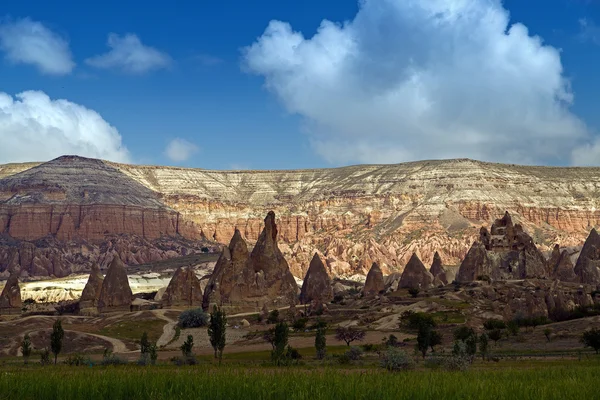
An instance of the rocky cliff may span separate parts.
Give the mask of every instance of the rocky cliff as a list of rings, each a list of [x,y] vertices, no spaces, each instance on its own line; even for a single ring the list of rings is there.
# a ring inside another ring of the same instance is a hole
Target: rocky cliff
[[[600,198],[596,195],[600,185],[600,168],[535,167],[497,164],[462,159],[416,162],[393,165],[367,165],[338,168],[289,171],[218,171],[165,167],[140,166],[104,163],[159,196],[159,200],[180,216],[175,221],[168,211],[148,232],[174,232],[190,238],[205,237],[226,244],[237,228],[250,246],[256,241],[263,227],[262,218],[269,209],[278,214],[279,245],[296,277],[303,278],[316,249],[325,255],[329,274],[350,276],[356,273],[366,274],[372,263],[377,262],[385,273],[400,271],[414,252],[428,266],[437,250],[446,265],[458,265],[479,235],[479,228],[490,224],[507,210],[543,250],[550,250],[556,242],[563,246],[577,246],[583,243],[591,227],[600,225]],[[33,170],[31,164],[0,166],[0,176],[14,176],[18,171]],[[46,216],[43,223],[57,236],[61,221]],[[24,205],[22,221],[27,221],[33,211]],[[74,226],[81,222],[70,213]],[[55,191],[45,190],[49,195],[58,196]],[[72,226],[67,217],[66,226]]]

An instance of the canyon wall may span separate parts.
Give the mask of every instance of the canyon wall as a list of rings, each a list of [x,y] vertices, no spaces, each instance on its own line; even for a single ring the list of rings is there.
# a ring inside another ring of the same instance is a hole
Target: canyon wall
[[[565,246],[581,246],[591,227],[600,225],[600,168],[534,167],[488,163],[462,159],[416,162],[393,165],[367,165],[338,168],[289,171],[216,171],[170,167],[138,166],[101,162],[127,178],[126,186],[136,184],[151,192],[164,208],[158,207],[162,216],[154,216],[147,229],[140,222],[146,218],[126,207],[110,224],[116,230],[135,230],[135,235],[178,235],[191,239],[204,238],[224,244],[229,242],[236,227],[252,246],[263,228],[263,218],[269,210],[275,211],[280,234],[280,247],[296,277],[303,277],[316,249],[324,254],[330,275],[366,274],[373,262],[378,262],[385,274],[402,270],[414,250],[427,266],[437,250],[445,265],[457,265],[465,255],[482,226],[486,226],[509,210],[515,222],[521,223],[542,250],[548,250],[556,243]],[[40,219],[50,228],[36,233],[37,227],[9,228],[30,239],[46,231],[58,238],[61,223],[68,227],[64,238],[75,235],[97,239],[103,235],[102,227],[105,212],[93,213],[90,226],[82,230],[77,212],[61,213],[63,221],[45,216]],[[0,166],[0,178],[32,170],[35,164]],[[0,227],[6,232],[6,211],[0,211]],[[54,204],[66,204],[46,187],[46,196],[55,196]],[[140,191],[126,202],[129,208],[136,197],[146,195]],[[11,201],[26,210],[27,201],[15,201]],[[113,196],[104,196],[103,204],[110,204]],[[10,205],[5,201],[0,210],[7,210]],[[151,204],[144,204],[143,210],[153,209]],[[24,221],[33,219],[24,212]]]

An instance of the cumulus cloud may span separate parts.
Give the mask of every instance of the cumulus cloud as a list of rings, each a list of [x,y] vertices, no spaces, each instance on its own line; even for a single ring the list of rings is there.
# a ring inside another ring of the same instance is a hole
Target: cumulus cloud
[[[89,58],[85,62],[89,65],[97,68],[108,69],[119,69],[125,72],[135,74],[142,74],[150,71],[167,68],[169,67],[172,61],[171,57],[167,54],[156,49],[143,44],[136,34],[127,34],[120,36],[112,32],[108,37],[107,45],[112,49],[107,53]]]
[[[0,91],[0,163],[32,161],[44,161],[68,154],[99,158],[120,162],[130,161],[128,150],[122,145],[120,133],[96,112],[85,107],[65,100],[52,100],[45,93],[38,91],[27,91],[13,96]]]
[[[565,78],[559,50],[543,43],[541,38],[531,35],[524,24],[509,24],[509,14],[500,0],[361,0],[359,12],[353,20],[341,23],[324,20],[315,35],[308,38],[285,22],[271,21],[262,36],[253,44],[243,49],[244,67],[251,72],[264,76],[266,87],[277,96],[289,111],[305,117],[311,143],[317,152],[332,163],[362,162],[389,163],[421,159],[465,157],[504,162],[565,164],[578,161],[577,155],[592,140],[585,124],[569,110],[574,98],[569,81]]]
[[[594,21],[586,18],[579,19],[580,31],[579,37],[584,41],[590,41],[595,44],[600,45],[600,27],[596,25]]]
[[[189,159],[193,155],[199,151],[198,146],[184,139],[180,138],[175,138],[169,142],[166,148],[165,153],[170,160],[174,162],[183,162]]]
[[[69,74],[75,66],[67,40],[52,31],[39,22],[33,21],[27,17],[21,20],[0,22],[0,47],[5,54],[5,58],[14,64],[30,64],[38,68],[42,73],[54,75],[62,75]]]

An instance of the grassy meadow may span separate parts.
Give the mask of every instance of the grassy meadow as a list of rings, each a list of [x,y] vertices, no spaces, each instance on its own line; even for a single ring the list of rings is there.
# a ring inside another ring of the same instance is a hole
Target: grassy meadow
[[[183,367],[161,365],[149,367],[127,366],[90,367],[44,366],[37,365],[6,367],[0,368],[0,399],[68,399],[83,398],[87,400],[102,399],[228,399],[286,399],[290,400],[341,399],[414,399],[571,399],[596,398],[598,394],[598,378],[600,374],[600,359],[579,361],[571,360],[534,363],[519,363],[497,364],[492,368],[474,368],[465,372],[455,372],[422,369],[393,373],[377,368],[354,368],[293,366],[285,368],[264,367],[216,366],[207,364]]]

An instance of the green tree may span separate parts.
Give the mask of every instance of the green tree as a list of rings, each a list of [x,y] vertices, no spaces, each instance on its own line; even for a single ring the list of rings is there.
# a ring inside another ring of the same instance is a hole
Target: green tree
[[[275,309],[276,310],[273,310],[269,313],[267,318],[267,322],[271,324],[277,324],[275,323],[279,322],[279,317],[280,315],[279,310]]]
[[[517,336],[520,330],[519,324],[517,321],[513,320],[512,320],[507,323],[507,329],[510,334],[514,336]]]
[[[488,354],[488,346],[489,342],[488,340],[488,336],[486,333],[482,333],[479,338],[479,350],[483,360],[485,360]]]
[[[597,355],[600,351],[600,329],[594,328],[584,332],[582,336],[581,340],[585,347],[590,347],[594,349]]]
[[[154,365],[155,365],[158,357],[158,352],[157,354],[158,347],[156,343],[152,343],[149,347],[148,353],[150,358],[151,364]]]
[[[32,352],[32,349],[31,342],[29,334],[25,334],[23,341],[21,343],[21,351],[24,359],[24,363],[27,364],[30,356]]]
[[[192,355],[192,351],[194,343],[193,337],[192,335],[188,335],[186,340],[180,347],[181,350],[184,357],[191,357]]]
[[[288,340],[289,330],[287,323],[281,321],[275,326],[273,338],[273,343],[272,360],[276,365],[280,365],[284,360],[286,353],[286,348],[288,344]]]
[[[62,327],[62,324],[60,320],[56,320],[53,326],[53,330],[51,334],[50,339],[51,350],[54,355],[54,364],[57,365],[57,358],[62,349],[63,340],[64,336],[64,331]]]
[[[497,342],[501,339],[503,335],[503,331],[500,329],[493,329],[495,330],[491,330],[488,334],[489,339],[493,340],[495,344],[495,346],[497,346]]]
[[[221,364],[224,349],[226,345],[226,330],[227,320],[225,312],[220,307],[214,306],[213,311],[210,315],[210,321],[208,329],[208,333],[211,345],[214,351],[214,357],[218,359]]]
[[[151,344],[150,343],[147,332],[143,332],[140,342],[140,351],[142,355],[148,354],[149,353]]]
[[[324,359],[326,354],[326,328],[319,328],[316,332],[315,341],[316,357],[320,360]]]
[[[346,342],[347,346],[350,346],[350,343],[354,341],[362,341],[366,335],[365,331],[357,329],[354,327],[351,326],[347,327],[338,327],[336,330],[336,337],[335,335],[336,340]]]
[[[421,353],[423,358],[425,358],[431,342],[431,335],[432,329],[430,325],[425,324],[421,324],[418,329],[417,342],[417,348]]]
[[[466,342],[467,339],[472,336],[475,336],[475,331],[471,328],[465,326],[461,326],[454,331],[454,339],[457,340],[461,341]]]
[[[438,331],[432,330],[430,336],[430,345],[432,352],[436,352],[435,351],[434,347],[442,344],[442,340],[443,338],[442,336]]]

